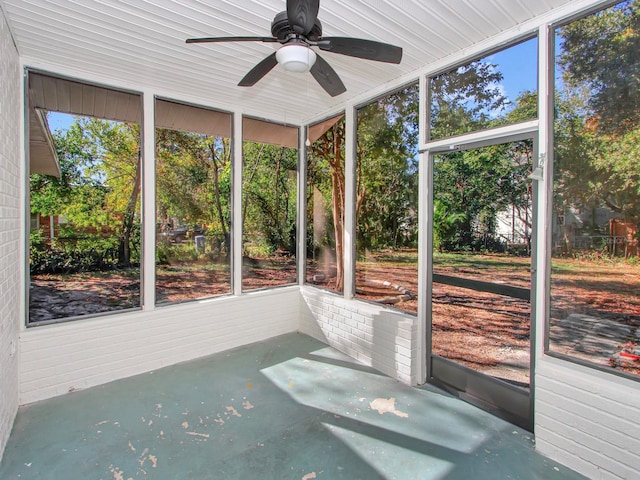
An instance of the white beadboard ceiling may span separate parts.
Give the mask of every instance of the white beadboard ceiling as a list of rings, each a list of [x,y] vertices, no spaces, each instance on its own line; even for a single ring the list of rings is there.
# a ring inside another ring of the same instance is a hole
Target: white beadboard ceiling
[[[299,125],[324,113],[338,112],[347,101],[366,97],[367,93],[393,84],[461,51],[468,51],[478,44],[568,4],[568,0],[321,0],[319,16],[325,36],[349,36],[376,40],[402,46],[404,54],[401,65],[391,65],[318,51],[339,74],[347,88],[346,93],[334,98],[326,94],[309,74],[286,73],[277,67],[252,88],[238,87],[237,83],[255,64],[278,48],[279,44],[247,43],[185,44],[186,38],[209,36],[270,36],[271,21],[278,12],[285,10],[285,0],[0,0],[19,52],[26,65],[80,78],[100,79],[105,82],[224,109]]]

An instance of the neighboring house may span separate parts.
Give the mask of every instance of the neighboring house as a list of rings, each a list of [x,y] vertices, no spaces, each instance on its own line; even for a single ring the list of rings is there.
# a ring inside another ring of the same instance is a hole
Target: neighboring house
[[[612,211],[606,207],[584,208],[570,207],[562,213],[554,212],[553,216],[552,245],[555,254],[568,254],[576,250],[586,250],[605,251],[616,256],[631,257],[640,256],[638,233],[638,225],[625,221]],[[527,244],[530,238],[531,231],[527,221],[521,219],[514,208],[501,211],[497,216],[496,235],[509,244]],[[530,210],[524,214],[526,220],[532,219]]]
[[[524,214],[525,219],[523,221],[522,216],[515,207],[513,207],[498,213],[496,217],[496,236],[510,244],[522,245],[529,244],[531,237],[531,225],[532,213],[530,207]]]
[[[555,253],[567,254],[575,250],[585,250],[606,251],[617,256],[629,257],[638,255],[638,248],[637,225],[619,218],[617,214],[605,207],[582,208],[571,207],[566,209],[562,213],[554,212],[553,218],[552,245]]]

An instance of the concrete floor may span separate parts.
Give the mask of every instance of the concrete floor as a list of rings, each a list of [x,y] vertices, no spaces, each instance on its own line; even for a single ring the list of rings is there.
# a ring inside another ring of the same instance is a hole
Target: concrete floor
[[[290,334],[270,340],[27,406],[20,409],[0,467],[0,479],[110,480],[145,479],[245,479],[349,479],[575,479],[583,477],[535,453],[531,434],[432,387],[409,388],[302,334]]]

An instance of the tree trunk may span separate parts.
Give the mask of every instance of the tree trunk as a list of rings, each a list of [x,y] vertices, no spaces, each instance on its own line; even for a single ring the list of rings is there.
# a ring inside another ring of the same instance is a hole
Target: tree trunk
[[[265,144],[261,144],[260,149],[255,159],[251,172],[250,176],[246,179],[243,171],[243,192],[244,192],[242,200],[243,203],[242,208],[242,228],[244,232],[245,219],[246,219],[248,201],[246,192],[254,177],[256,173],[261,159],[265,148]]]
[[[345,189],[344,162],[342,151],[343,138],[342,131],[338,126],[333,126],[333,150],[332,161],[330,161],[332,178],[332,210],[335,242],[336,266],[336,275],[335,286],[336,290],[342,291],[344,287],[344,205],[345,199],[344,195]]]
[[[344,142],[344,122],[338,122],[329,129],[322,138],[321,143],[314,145],[315,154],[319,157],[323,158],[328,164],[330,168],[331,180],[331,205],[333,220],[333,227],[335,243],[335,256],[336,266],[335,289],[341,291],[344,287],[344,224],[345,184],[343,146]]]
[[[214,145],[209,145],[209,147],[213,164],[213,182],[215,206],[218,217],[221,227],[225,244],[226,251],[229,252],[229,246],[227,242],[229,237],[227,226],[222,207],[219,180],[219,166]]]
[[[131,266],[131,237],[133,232],[135,217],[135,212],[138,199],[140,193],[141,171],[141,156],[139,150],[135,173],[135,178],[133,187],[125,212],[123,220],[122,230],[120,235],[118,253],[118,264],[122,266]]]

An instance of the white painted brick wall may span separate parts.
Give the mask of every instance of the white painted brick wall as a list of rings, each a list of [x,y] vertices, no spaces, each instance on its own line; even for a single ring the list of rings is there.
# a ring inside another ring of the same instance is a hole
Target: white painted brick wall
[[[640,479],[640,383],[547,356],[543,356],[538,363],[536,378],[535,415],[536,448],[543,454],[593,479]]]
[[[341,296],[309,286],[303,286],[301,290],[301,302],[300,331],[327,343],[338,350],[404,383],[412,385],[416,384],[416,363],[418,360],[416,346],[416,318],[385,307],[356,300],[346,300]]]
[[[19,58],[3,15],[0,11],[0,460],[9,436],[18,407],[18,352],[13,353],[13,348],[17,348],[20,326],[20,276],[19,242],[20,238],[20,192],[21,136],[20,126],[22,121],[21,108],[21,79]]]
[[[283,334],[298,331],[299,293],[298,286],[279,289],[249,293],[239,297],[228,297],[159,308],[153,311],[131,313],[30,328],[21,334],[20,389],[20,403],[24,404],[101,384],[218,352]]]

